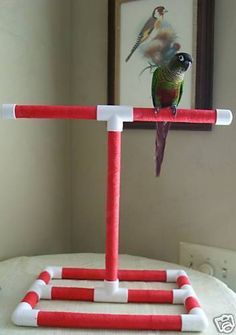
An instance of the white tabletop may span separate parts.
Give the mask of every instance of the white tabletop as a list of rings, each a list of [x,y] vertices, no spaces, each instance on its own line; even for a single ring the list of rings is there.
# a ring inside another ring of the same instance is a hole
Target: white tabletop
[[[17,327],[12,324],[11,319],[11,315],[17,304],[23,297],[40,272],[47,266],[53,265],[95,268],[104,268],[104,255],[98,254],[66,254],[62,255],[55,255],[31,257],[20,257],[1,262],[0,263],[0,335],[32,335],[41,334],[45,335],[78,334],[141,334],[145,335],[162,334],[175,334],[175,332],[131,331],[114,331],[78,329],[38,328],[33,328]],[[171,269],[182,268],[186,271],[190,278],[192,285],[209,320],[209,328],[201,334],[209,335],[218,333],[212,319],[223,314],[232,314],[236,321],[236,295],[225,284],[214,278],[199,272],[181,267],[177,265],[145,258],[125,255],[120,255],[120,268],[133,269]],[[83,312],[115,313],[148,314],[176,314],[185,313],[183,306],[179,305],[147,304],[116,304],[67,301],[40,301],[36,308],[51,310]],[[140,283],[122,282],[120,286],[125,286],[129,288],[146,288],[165,289],[174,288],[175,284],[157,283]],[[68,280],[64,281],[57,281],[58,286],[63,283],[63,286],[78,286],[78,282]],[[79,286],[88,287],[94,287],[99,282],[82,281]]]

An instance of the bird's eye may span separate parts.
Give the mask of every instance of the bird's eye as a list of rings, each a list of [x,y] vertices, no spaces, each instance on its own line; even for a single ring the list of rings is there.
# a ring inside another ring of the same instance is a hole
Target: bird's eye
[[[184,60],[184,56],[183,55],[179,55],[179,59],[182,63]]]

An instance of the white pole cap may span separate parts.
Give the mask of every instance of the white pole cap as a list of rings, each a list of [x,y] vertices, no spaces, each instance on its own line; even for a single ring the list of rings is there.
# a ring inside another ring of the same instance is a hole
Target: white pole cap
[[[226,109],[216,109],[216,125],[229,125],[231,124],[233,119],[233,115],[231,111]]]
[[[15,113],[15,106],[17,105],[13,104],[3,104],[2,106],[1,104],[0,113],[0,118],[3,119],[14,119],[16,118]]]

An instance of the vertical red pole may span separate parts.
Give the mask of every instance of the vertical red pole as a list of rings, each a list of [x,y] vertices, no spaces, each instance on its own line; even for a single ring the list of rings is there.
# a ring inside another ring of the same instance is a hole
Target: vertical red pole
[[[120,183],[121,141],[121,131],[108,131],[108,161],[107,184],[107,197],[106,220],[106,262],[105,281],[116,281],[118,278],[118,259],[119,237],[119,218],[120,196]]]

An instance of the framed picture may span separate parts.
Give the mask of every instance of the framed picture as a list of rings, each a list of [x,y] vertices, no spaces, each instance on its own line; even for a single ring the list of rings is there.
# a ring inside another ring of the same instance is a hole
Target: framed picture
[[[153,10],[159,6],[165,7],[164,20],[170,24],[176,35],[176,41],[180,47],[180,51],[190,53],[193,58],[193,67],[185,74],[184,92],[179,107],[190,108],[208,109],[212,108],[213,61],[214,25],[214,0],[180,0],[176,1],[170,0],[108,0],[108,25],[109,29],[108,36],[108,103],[144,107],[152,107],[151,88],[152,74],[150,69],[143,70],[148,67],[148,60],[144,56],[140,43],[127,62],[127,57],[137,41],[138,35],[147,21],[152,16]],[[172,125],[172,129],[203,130],[211,130],[211,125],[200,125],[180,124],[176,123]],[[126,123],[126,128],[153,128],[154,124],[145,122]]]

